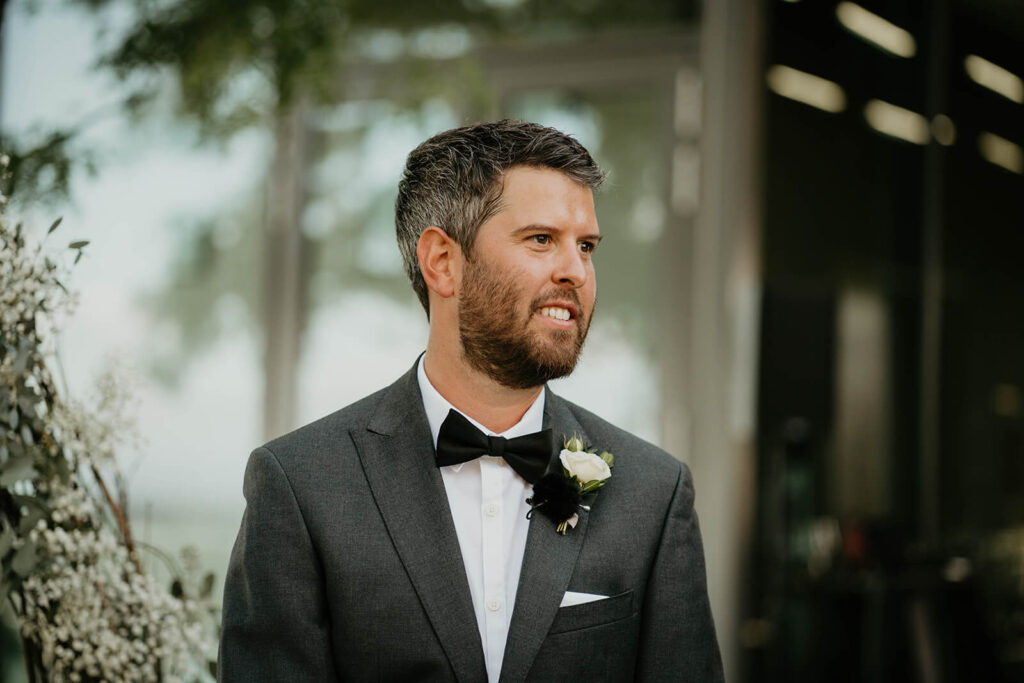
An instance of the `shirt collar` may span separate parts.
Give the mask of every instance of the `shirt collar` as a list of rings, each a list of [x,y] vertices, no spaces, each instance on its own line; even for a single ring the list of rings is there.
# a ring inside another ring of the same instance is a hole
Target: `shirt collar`
[[[439,430],[450,409],[458,410],[436,390],[427,376],[424,367],[424,356],[421,356],[418,364],[417,377],[425,411],[430,428],[433,442],[436,449]],[[546,392],[542,390],[517,424],[502,433],[498,434],[488,429],[469,416],[459,411],[464,416],[475,426],[487,435],[497,435],[509,438],[540,431],[543,425],[543,416],[545,397]]]

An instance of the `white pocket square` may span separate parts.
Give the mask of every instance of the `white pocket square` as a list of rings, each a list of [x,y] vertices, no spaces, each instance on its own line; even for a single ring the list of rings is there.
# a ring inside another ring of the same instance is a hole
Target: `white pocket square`
[[[565,607],[583,604],[608,598],[608,596],[604,595],[570,591],[566,591],[560,603],[560,607]]]

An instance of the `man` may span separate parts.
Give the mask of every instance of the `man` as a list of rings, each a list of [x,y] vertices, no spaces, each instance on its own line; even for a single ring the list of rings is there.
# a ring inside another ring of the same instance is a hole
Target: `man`
[[[388,388],[255,450],[250,459],[243,487],[248,504],[226,578],[220,680],[493,681],[722,680],[721,664],[706,592],[703,554],[688,468],[665,453],[549,392],[544,383],[572,372],[587,332],[597,297],[593,253],[601,239],[592,198],[604,175],[581,144],[558,131],[528,123],[501,121],[445,131],[420,145],[409,157],[395,207],[398,240],[408,274],[431,323],[426,352],[408,373]],[[560,456],[585,444],[614,455],[610,471],[597,455]],[[574,459],[584,462],[575,479],[562,472]]]

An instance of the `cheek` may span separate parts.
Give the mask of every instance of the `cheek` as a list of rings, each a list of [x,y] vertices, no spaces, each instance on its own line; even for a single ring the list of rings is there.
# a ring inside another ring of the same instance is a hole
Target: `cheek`
[[[590,275],[586,284],[583,289],[584,289],[583,297],[592,304],[596,300],[597,285],[596,274],[592,267],[591,269]]]

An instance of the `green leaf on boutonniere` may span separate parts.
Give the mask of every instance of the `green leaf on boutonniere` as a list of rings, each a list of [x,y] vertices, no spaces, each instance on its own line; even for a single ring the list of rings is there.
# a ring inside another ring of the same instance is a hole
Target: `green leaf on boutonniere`
[[[605,451],[598,456],[607,463],[609,467],[613,466],[614,457],[612,453]]]

